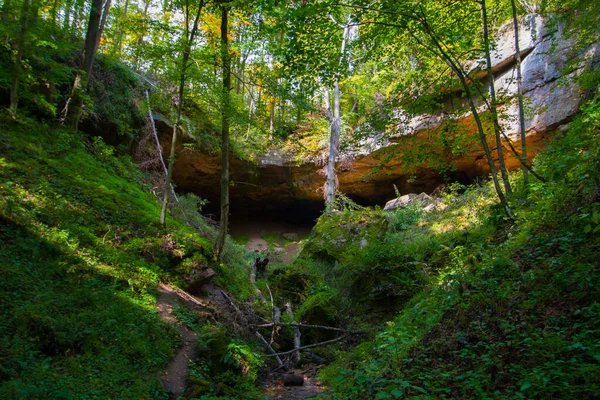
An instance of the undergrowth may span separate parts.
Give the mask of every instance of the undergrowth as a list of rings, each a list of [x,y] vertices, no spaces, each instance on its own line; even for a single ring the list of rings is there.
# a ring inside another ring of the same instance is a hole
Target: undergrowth
[[[99,138],[91,138],[66,128],[22,117],[18,122],[1,117],[0,125],[0,303],[3,309],[0,318],[0,398],[32,398],[73,399],[102,398],[168,398],[158,380],[158,372],[165,367],[179,344],[178,331],[160,321],[156,308],[157,284],[162,281],[184,284],[182,277],[192,268],[207,265],[217,270],[216,283],[241,297],[248,297],[252,291],[247,279],[247,260],[244,250],[230,241],[226,245],[222,263],[215,265],[211,262],[212,241],[175,219],[169,218],[167,232],[158,223],[160,206],[138,169],[127,156],[120,155]],[[206,236],[212,228],[204,227]]]
[[[520,173],[510,175],[517,192],[510,201],[517,218],[509,220],[497,203],[491,184],[449,186],[432,212],[415,205],[385,213],[377,209],[343,208],[325,213],[319,220],[294,266],[269,277],[279,297],[296,304],[297,317],[305,323],[376,329],[376,333],[365,335],[351,351],[339,346],[315,351],[336,361],[320,371],[331,392],[321,397],[338,399],[449,398],[595,398],[600,392],[600,330],[596,327],[599,314],[600,258],[600,149],[600,106],[597,100],[586,105],[564,135],[557,137],[535,161],[535,168],[547,181],[533,180],[524,191]],[[332,338],[306,333],[308,343]],[[346,344],[357,343],[357,337]]]
[[[369,321],[379,323],[379,331],[351,350],[336,351],[336,362],[321,370],[321,377],[332,390],[322,398],[348,399],[439,398],[594,398],[600,393],[600,331],[598,327],[600,288],[600,190],[599,161],[600,104],[593,100],[571,124],[568,132],[554,141],[535,161],[535,168],[548,182],[533,181],[525,193],[519,173],[512,174],[513,186],[520,188],[512,203],[517,220],[508,220],[499,208],[489,184],[447,192],[435,211],[424,213],[418,208],[399,209],[389,214],[390,224],[385,236],[372,240],[359,252],[353,252],[351,246],[324,255],[316,250],[303,256],[327,262],[321,272],[323,281],[332,269],[337,279],[333,293],[342,312],[355,318],[346,322],[357,325]],[[357,236],[356,225],[338,224],[347,244]],[[308,308],[324,291],[316,291],[299,308]],[[353,217],[357,222],[369,213],[361,212]]]

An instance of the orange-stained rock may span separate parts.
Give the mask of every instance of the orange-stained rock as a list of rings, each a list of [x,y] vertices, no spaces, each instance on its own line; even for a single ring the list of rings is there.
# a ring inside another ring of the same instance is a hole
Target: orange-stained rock
[[[455,103],[464,105],[465,101],[459,92],[446,94],[443,108],[436,114],[403,117],[402,110],[398,110],[399,121],[389,128],[388,136],[380,143],[353,150],[349,156],[350,161],[337,166],[340,191],[361,203],[384,205],[386,201],[396,197],[394,184],[401,193],[429,193],[446,180],[466,183],[489,174],[489,167],[483,152],[472,115],[468,113],[457,118],[453,124],[448,124],[446,116],[454,111]],[[576,113],[582,101],[578,88],[575,84],[558,85],[558,79],[569,61],[573,59],[572,44],[564,39],[555,41],[539,16],[527,16],[521,26],[520,37],[525,95],[531,111],[526,118],[528,159],[530,159],[542,150],[555,131],[563,129]],[[296,165],[278,149],[273,149],[253,162],[230,158],[231,181],[230,196],[232,213],[243,208],[248,211],[289,208],[291,214],[303,204],[322,204],[325,178],[313,162]],[[193,192],[211,201],[213,211],[219,205],[220,155],[186,148],[180,143],[173,178],[179,192]],[[492,60],[496,90],[503,99],[514,98],[516,87],[514,80],[514,37],[512,26],[509,22],[500,28]],[[507,99],[500,110],[506,115],[501,122],[516,148],[520,153],[516,104]],[[584,69],[600,63],[600,44],[591,44],[589,49],[578,53],[579,67],[574,69],[569,77],[574,77]],[[165,120],[157,120],[162,147],[168,153],[171,131]],[[509,170],[520,169],[520,162],[503,141],[504,159]],[[485,73],[474,67],[470,76],[484,77]],[[491,133],[491,123],[485,113],[481,116],[485,120],[487,131]],[[489,140],[490,147],[496,155],[495,140]],[[467,137],[473,140],[456,140]]]

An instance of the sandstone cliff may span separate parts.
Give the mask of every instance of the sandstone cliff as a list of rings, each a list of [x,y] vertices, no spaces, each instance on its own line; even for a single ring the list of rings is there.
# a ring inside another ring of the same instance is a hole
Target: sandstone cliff
[[[446,96],[443,109],[425,115],[407,116],[399,109],[399,117],[388,133],[373,132],[373,137],[350,154],[351,161],[338,168],[340,189],[349,196],[364,203],[381,205],[394,196],[393,183],[402,193],[432,191],[444,178],[466,182],[489,173],[481,146],[474,141],[458,152],[449,145],[439,141],[440,135],[476,134],[473,118],[469,113],[459,115],[451,126],[444,124],[445,118],[465,101],[458,92]],[[529,158],[538,153],[551,136],[561,131],[576,113],[582,101],[582,93],[571,79],[580,73],[583,68],[597,67],[600,62],[600,46],[596,43],[583,52],[575,53],[559,28],[552,31],[541,17],[532,15],[525,18],[521,26],[520,35],[524,89],[528,108],[526,119]],[[297,164],[278,149],[273,149],[253,162],[231,158],[231,201],[234,209],[284,209],[303,202],[318,207],[322,202],[323,196],[320,190],[325,180],[314,163]],[[173,177],[179,192],[193,192],[217,205],[219,196],[220,155],[187,149],[179,152]],[[492,59],[497,91],[506,99],[503,109],[503,126],[515,145],[519,149],[516,101],[509,100],[516,92],[514,37],[512,25],[508,22],[499,30]],[[163,120],[157,120],[163,148],[168,151],[170,138],[170,129]],[[430,155],[427,160],[410,168],[406,168],[406,160],[420,151]],[[505,145],[506,162],[509,169],[519,168],[519,162]],[[432,160],[437,160],[454,167],[442,174]],[[474,65],[470,74],[483,79],[485,73]],[[493,149],[496,143],[489,142]]]

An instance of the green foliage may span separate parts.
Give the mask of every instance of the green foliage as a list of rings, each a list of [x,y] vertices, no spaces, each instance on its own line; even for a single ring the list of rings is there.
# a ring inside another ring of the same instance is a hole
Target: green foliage
[[[241,370],[243,376],[247,377],[251,381],[255,381],[258,376],[258,370],[263,364],[263,359],[252,350],[249,346],[242,342],[238,341],[232,341],[227,347],[227,352],[223,356],[223,361],[224,363],[233,365]]]
[[[115,157],[115,151],[100,138],[86,139],[81,133],[27,119],[18,122],[1,118],[0,142],[5,150],[0,160],[0,257],[3,275],[0,285],[0,300],[5,310],[0,318],[0,356],[2,360],[0,394],[1,398],[77,398],[81,397],[164,398],[163,390],[157,378],[157,372],[163,369],[177,347],[177,331],[160,321],[155,304],[157,284],[163,280],[179,281],[182,275],[201,265],[210,264],[205,255],[212,253],[212,244],[208,239],[174,220],[169,221],[171,232],[166,234],[157,223],[161,207],[153,195],[142,187],[143,177],[131,160],[123,156]],[[228,264],[215,265],[224,288],[248,297],[252,290],[248,282],[245,255],[243,248],[228,242],[224,258]],[[203,322],[178,307],[174,312],[186,324],[198,329]]]
[[[191,363],[190,377],[188,384],[191,390],[197,391],[196,396],[203,399],[222,398],[243,398],[250,399],[259,398],[257,389],[254,384],[258,376],[258,372],[263,363],[263,359],[258,355],[254,349],[247,344],[239,340],[230,338],[222,327],[206,324],[201,328],[197,346],[202,356],[199,361]]]
[[[334,398],[535,398],[587,397],[600,388],[597,338],[598,288],[600,276],[597,269],[600,245],[596,234],[598,202],[598,144],[597,103],[591,102],[571,124],[567,133],[552,143],[548,150],[535,160],[536,167],[552,180],[545,183],[532,182],[527,204],[513,204],[519,220],[510,227],[501,219],[494,217],[495,206],[481,209],[492,197],[489,188],[469,188],[461,194],[447,192],[444,198],[444,210],[422,215],[418,223],[387,235],[388,244],[361,259],[354,257],[348,264],[374,265],[378,259],[417,260],[423,267],[422,286],[372,341],[366,341],[349,352],[339,353],[337,362],[322,370],[321,376],[330,386]]]
[[[204,321],[197,313],[190,310],[186,307],[178,304],[173,308],[173,315],[184,325],[188,328],[196,332],[200,331],[204,322]]]
[[[159,211],[152,197],[138,188],[129,176],[116,176],[109,165],[104,165],[86,151],[79,136],[62,129],[52,131],[35,121],[26,121],[19,125],[3,121],[2,143],[7,146],[1,174],[0,215],[1,255],[4,275],[1,299],[6,311],[0,320],[2,340],[0,347],[3,369],[2,397],[73,398],[79,396],[160,397],[162,390],[154,374],[166,364],[176,344],[176,331],[161,323],[155,308],[153,289],[166,272],[126,249],[133,236],[152,236],[159,232],[151,227]],[[96,142],[100,157],[111,157],[105,145]]]
[[[408,229],[418,223],[422,216],[422,207],[414,203],[410,203],[407,207],[399,208],[394,209],[390,214],[390,229],[395,232]]]

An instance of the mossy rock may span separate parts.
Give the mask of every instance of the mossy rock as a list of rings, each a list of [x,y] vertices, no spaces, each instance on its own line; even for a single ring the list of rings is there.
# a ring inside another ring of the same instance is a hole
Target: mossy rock
[[[355,211],[333,212],[322,215],[318,220],[302,252],[301,256],[330,261],[337,261],[343,263],[349,261],[359,252],[371,243],[383,238],[388,228],[388,216],[380,210],[365,209]]]

